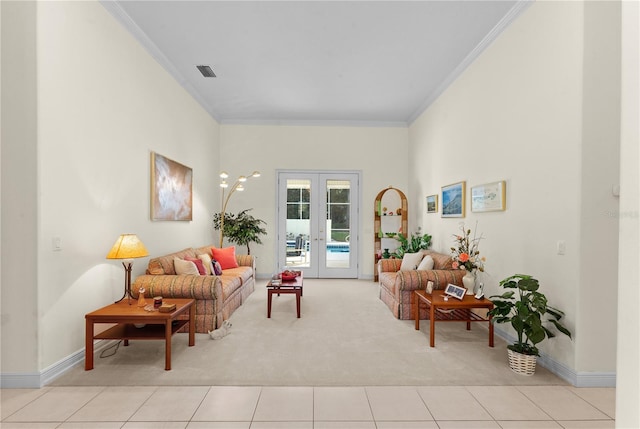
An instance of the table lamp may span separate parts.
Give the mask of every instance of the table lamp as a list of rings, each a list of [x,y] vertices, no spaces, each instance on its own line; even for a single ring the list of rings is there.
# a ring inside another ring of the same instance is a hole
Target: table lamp
[[[148,256],[148,252],[144,245],[135,234],[121,234],[105,258],[110,259],[123,259],[122,263],[125,270],[125,287],[123,297],[115,302],[120,302],[126,297],[128,297],[129,305],[131,305],[131,274],[133,262],[133,258]]]

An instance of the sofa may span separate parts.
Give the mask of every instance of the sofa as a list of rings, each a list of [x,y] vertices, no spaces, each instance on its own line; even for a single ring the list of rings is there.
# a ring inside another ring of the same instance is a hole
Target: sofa
[[[414,290],[425,289],[428,281],[432,281],[435,289],[444,289],[449,283],[462,286],[462,278],[465,274],[464,270],[452,268],[453,258],[449,255],[429,250],[421,251],[423,257],[430,256],[433,261],[433,269],[418,269],[400,270],[403,259],[381,259],[378,263],[378,270],[380,290],[380,298],[389,308],[395,317],[403,320],[414,319],[414,312],[413,307],[415,298]],[[426,308],[420,308],[420,319],[428,319],[428,313]]]
[[[235,310],[240,307],[255,288],[255,262],[252,255],[234,255],[238,267],[223,269],[221,275],[177,274],[174,259],[185,260],[189,258],[196,259],[200,256],[207,255],[212,258],[212,250],[215,246],[211,245],[197,248],[187,248],[174,253],[150,259],[145,275],[137,276],[131,287],[133,296],[137,298],[141,287],[145,289],[145,297],[161,296],[165,298],[195,298],[195,309],[196,317],[195,324],[197,333],[206,333],[221,326],[223,321],[228,319]]]

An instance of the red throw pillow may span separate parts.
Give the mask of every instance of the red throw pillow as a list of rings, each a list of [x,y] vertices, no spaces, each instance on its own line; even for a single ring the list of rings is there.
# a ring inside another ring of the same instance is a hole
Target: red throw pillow
[[[212,255],[215,260],[219,262],[223,270],[231,268],[235,268],[239,266],[238,265],[235,254],[235,246],[231,246],[226,248],[212,248]]]
[[[185,260],[193,262],[196,266],[200,275],[206,275],[206,269],[205,269],[203,261],[197,258],[185,257]]]

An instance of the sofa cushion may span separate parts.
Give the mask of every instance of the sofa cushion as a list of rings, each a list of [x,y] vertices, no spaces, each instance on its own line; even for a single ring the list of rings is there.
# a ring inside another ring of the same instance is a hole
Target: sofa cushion
[[[204,274],[208,275],[212,275],[212,264],[211,266],[212,261],[211,256],[207,253],[202,253],[204,254],[199,254],[198,253],[197,258],[201,260],[204,266],[206,273]]]
[[[234,268],[238,267],[238,264],[235,253],[235,246],[231,246],[224,248],[212,248],[212,257],[219,262],[223,270]]]
[[[174,263],[175,271],[177,275],[200,275],[200,274],[196,265],[194,262],[178,258],[174,258]]]
[[[244,267],[240,267],[223,270],[223,276],[232,276],[240,278],[241,282],[244,283],[253,277],[253,268],[245,266]]]
[[[189,261],[194,263],[196,266],[199,274],[202,275],[206,275],[207,273],[204,265],[202,260],[198,258],[185,257],[185,261]]]
[[[217,276],[222,275],[223,271],[221,265],[217,260],[213,259],[212,260],[211,265],[212,275],[216,275]]]
[[[433,269],[440,270],[453,270],[452,264],[454,259],[449,255],[445,254],[436,252],[431,250],[426,250],[428,251],[424,251],[425,255],[430,255],[434,261],[434,265]]]
[[[217,277],[221,282],[221,290],[222,296],[217,297],[223,302],[234,293],[237,289],[241,287],[242,281],[240,277],[235,275],[227,275],[223,274],[223,275]]]
[[[425,254],[418,252],[416,253],[405,253],[403,257],[400,269],[401,271],[414,270],[416,269]]]
[[[186,248],[181,251],[167,255],[151,259],[149,262],[147,270],[147,274],[160,275],[174,275],[176,274],[174,266],[174,258],[184,259],[186,257],[196,257],[195,251],[191,248]]]
[[[420,263],[417,268],[417,270],[432,270],[434,267],[434,261],[431,255],[425,255]]]

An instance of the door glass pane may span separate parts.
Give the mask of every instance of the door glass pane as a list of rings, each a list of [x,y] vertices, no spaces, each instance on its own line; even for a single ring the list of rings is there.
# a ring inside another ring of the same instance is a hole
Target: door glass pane
[[[310,255],[309,241],[310,233],[310,203],[311,181],[304,179],[287,179],[287,208],[286,231],[286,266],[294,268],[297,267],[310,267]]]
[[[327,180],[326,184],[327,200],[327,225],[326,264],[327,268],[348,268],[350,264],[350,247],[349,243],[350,235],[350,182],[338,180]]]

